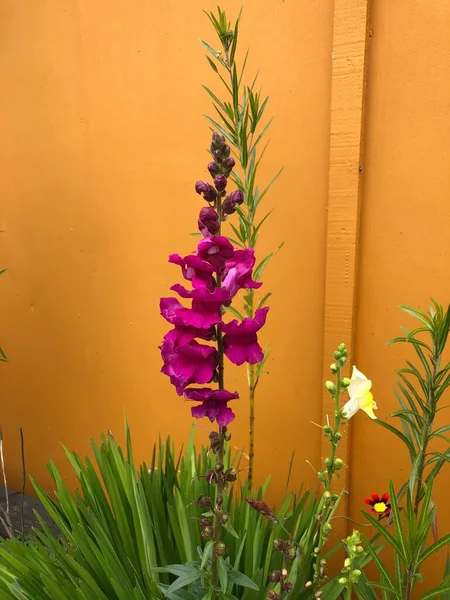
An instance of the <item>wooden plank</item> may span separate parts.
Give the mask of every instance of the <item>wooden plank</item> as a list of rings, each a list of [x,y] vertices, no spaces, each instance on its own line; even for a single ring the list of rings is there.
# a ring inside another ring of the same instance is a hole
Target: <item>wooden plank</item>
[[[348,364],[351,368],[355,342],[355,309],[357,286],[357,261],[363,165],[362,161],[364,108],[368,52],[369,28],[369,0],[335,0],[332,63],[330,150],[327,230],[325,303],[324,326],[324,380],[331,379],[329,366],[333,360],[332,353],[342,341],[346,344],[350,353]],[[348,424],[337,455],[348,465],[350,428]],[[324,389],[323,400],[323,423],[328,415],[333,418],[334,404],[330,394]],[[349,480],[349,467],[341,470],[341,478],[335,481],[335,491],[347,489]],[[328,440],[324,439],[321,450],[322,459],[329,455],[330,449]],[[348,502],[344,494],[342,512],[347,514]],[[343,523],[343,532],[347,529]]]

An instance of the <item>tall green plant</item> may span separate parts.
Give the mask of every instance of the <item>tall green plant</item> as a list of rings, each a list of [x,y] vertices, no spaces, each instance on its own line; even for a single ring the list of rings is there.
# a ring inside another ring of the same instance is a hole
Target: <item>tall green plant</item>
[[[434,298],[428,312],[408,306],[402,306],[403,310],[419,322],[419,326],[411,331],[405,330],[405,335],[391,340],[388,344],[403,343],[413,348],[419,363],[408,360],[407,367],[398,370],[398,389],[396,395],[401,408],[390,416],[400,419],[400,428],[378,419],[377,423],[391,432],[406,446],[411,462],[411,475],[396,495],[392,482],[390,487],[391,505],[388,525],[393,524],[394,532],[370,515],[366,515],[369,521],[375,528],[384,545],[389,544],[395,551],[395,573],[391,574],[373,544],[368,544],[368,550],[380,573],[380,581],[371,584],[380,589],[384,600],[392,598],[411,599],[417,582],[421,580],[423,563],[438,551],[446,547],[448,552],[450,541],[450,533],[438,538],[436,522],[436,507],[432,499],[434,482],[445,463],[450,462],[450,440],[447,433],[450,429],[450,425],[436,427],[435,421],[438,411],[444,409],[443,396],[450,384],[450,362],[443,361],[450,329],[450,306],[445,310]],[[427,591],[421,598],[425,600],[442,596],[450,591],[450,577],[447,573],[443,581],[437,588]],[[436,449],[433,443],[438,439],[444,441],[448,446],[443,452]],[[435,540],[429,543],[430,535]],[[404,506],[399,505],[404,498]]]
[[[243,205],[237,208],[239,220],[238,226],[229,223],[232,232],[230,236],[231,241],[238,247],[255,249],[263,224],[270,215],[271,211],[260,217],[259,212],[261,202],[284,169],[280,169],[267,186],[262,189],[257,184],[260,164],[266,149],[265,135],[273,120],[265,121],[265,111],[270,97],[264,97],[257,88],[258,73],[249,83],[245,83],[248,50],[240,64],[237,59],[239,32],[242,10],[233,26],[219,6],[215,15],[212,11],[207,13],[218,39],[216,49],[207,42],[202,40],[203,45],[207,51],[207,60],[220,82],[221,92],[214,93],[208,86],[203,86],[211,98],[216,115],[206,117],[212,127],[221,133],[229,143],[239,163],[240,171],[234,170],[231,176],[238,187],[243,193],[244,199]],[[253,481],[255,452],[255,410],[256,390],[268,356],[268,350],[266,346],[264,359],[260,363],[247,365],[249,397],[249,460],[248,479],[251,487]],[[256,310],[265,306],[272,293],[266,293],[257,301],[255,288],[249,288],[243,295],[243,314],[233,306],[228,308],[241,322],[245,317],[254,318]],[[270,253],[261,260],[254,271],[254,280],[259,282],[262,274],[270,260],[282,247],[282,242],[276,250]]]

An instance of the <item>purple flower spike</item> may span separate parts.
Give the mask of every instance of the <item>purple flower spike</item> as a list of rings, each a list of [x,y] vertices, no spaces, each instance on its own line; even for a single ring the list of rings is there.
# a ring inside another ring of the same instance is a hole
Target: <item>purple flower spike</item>
[[[185,279],[191,281],[194,288],[202,286],[212,290],[214,286],[214,277],[213,279],[214,268],[211,264],[202,259],[198,256],[194,255],[185,256],[184,258],[177,254],[173,254],[169,256],[169,262],[178,265],[182,268],[182,272]]]
[[[204,260],[205,260],[215,267],[217,271],[222,272],[225,266],[225,262],[233,257],[234,253],[234,249],[230,241],[226,237],[220,236],[214,236],[201,240],[198,245],[197,254]]]
[[[227,405],[228,401],[239,398],[237,392],[233,393],[223,390],[213,390],[209,388],[196,389],[194,388],[185,389],[184,395],[186,400],[197,401],[203,403],[190,409],[193,417],[199,419],[204,417],[208,417],[212,423],[215,419],[219,426],[223,427],[228,425],[235,417],[234,412]]]
[[[210,184],[204,181],[197,181],[195,185],[195,190],[198,194],[202,194],[204,199],[210,202],[214,202],[217,197],[217,193],[214,187]]]
[[[186,387],[191,384],[202,384],[210,382],[213,378],[218,362],[219,357],[217,351],[214,347],[202,344],[192,341],[187,344],[178,345],[171,341],[165,340],[161,347],[161,353],[164,363],[161,371],[165,374],[169,376],[171,382],[175,387],[178,395],[182,395]]]
[[[248,289],[249,288],[258,289],[263,284],[260,282],[255,282],[252,278],[252,272],[255,262],[255,256],[253,248],[243,250],[235,250],[233,258],[226,261],[224,277],[222,281],[223,287],[228,290],[231,299],[242,288]]]
[[[198,222],[198,228],[204,237],[209,237],[218,233],[220,229],[219,216],[215,210],[211,207],[203,207],[200,212]]]
[[[219,327],[225,335],[223,339],[223,345],[226,357],[235,365],[242,365],[245,361],[253,365],[262,361],[264,357],[263,351],[257,341],[257,332],[264,326],[269,308],[265,307],[257,310],[254,319],[248,318],[244,318],[240,324],[236,319],[227,324],[220,324]]]
[[[200,329],[208,329],[212,326],[221,322],[221,316],[219,312],[220,304],[209,303],[208,306],[197,305],[198,310],[185,308],[176,298],[170,297],[166,297],[160,299],[160,307],[161,315],[170,323],[178,327],[187,327],[191,326]]]

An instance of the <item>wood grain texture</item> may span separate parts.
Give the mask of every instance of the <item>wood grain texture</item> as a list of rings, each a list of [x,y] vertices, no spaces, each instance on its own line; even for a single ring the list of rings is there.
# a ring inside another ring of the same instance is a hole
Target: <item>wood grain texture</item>
[[[335,0],[332,58],[332,78],[330,120],[330,150],[325,291],[324,336],[324,380],[330,379],[329,365],[333,362],[333,352],[340,343],[345,342],[351,355],[347,365],[351,367],[355,338],[355,308],[357,280],[358,245],[363,165],[362,160],[365,87],[366,78],[369,32],[369,0]],[[334,416],[334,401],[325,389],[323,395],[323,421]],[[347,464],[349,452],[349,425],[345,429],[343,438],[337,455]],[[335,483],[336,492],[347,488],[349,469],[344,467]],[[328,457],[330,450],[328,440],[324,439],[322,445],[322,458]],[[347,502],[344,496],[343,511],[347,512]]]

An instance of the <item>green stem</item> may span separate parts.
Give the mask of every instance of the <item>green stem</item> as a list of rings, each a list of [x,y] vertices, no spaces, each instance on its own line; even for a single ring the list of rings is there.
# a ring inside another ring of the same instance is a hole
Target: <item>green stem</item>
[[[320,580],[320,572],[322,551],[329,536],[325,532],[325,527],[328,527],[330,521],[338,505],[340,498],[333,503],[328,502],[332,488],[332,481],[335,469],[334,463],[338,441],[336,437],[341,423],[341,416],[340,399],[342,376],[340,364],[337,369],[336,378],[336,390],[334,393],[334,405],[335,405],[333,429],[329,435],[331,446],[331,450],[329,460],[327,467],[327,475],[324,484],[325,490],[319,508],[317,520],[319,521],[318,539],[317,546],[318,549],[314,566],[314,579],[317,585]]]
[[[249,393],[249,462],[248,479],[249,489],[252,489],[254,468],[255,444],[255,371],[255,364],[250,364],[247,368]]]
[[[435,340],[433,347],[433,367],[429,385],[427,404],[430,411],[429,416],[426,417],[422,443],[420,448],[422,455],[418,470],[417,484],[414,505],[414,513],[417,517],[420,506],[422,488],[424,471],[425,467],[426,453],[430,439],[431,432],[433,431],[433,424],[435,416],[435,396],[436,378],[439,372],[440,362],[441,357],[438,352],[437,348],[438,340]]]
[[[216,550],[217,544],[220,540],[221,536],[221,522],[220,515],[222,511],[221,506],[218,506],[216,501],[214,509],[213,535],[212,539],[214,543],[213,548],[212,557],[211,572],[212,600],[215,600],[216,594],[214,589],[217,585],[218,581],[217,558]],[[219,327],[216,327],[216,332],[217,348],[219,357],[218,362],[218,389],[224,389],[224,359],[223,336],[222,332]],[[219,448],[216,463],[223,463],[224,459],[224,451],[225,439],[224,428],[219,426]],[[218,478],[216,489],[216,500],[219,495],[223,497],[224,487],[224,481],[221,472]],[[218,235],[221,235],[221,195],[219,194],[216,201],[216,209],[219,216],[219,228]],[[221,287],[222,282],[220,274],[218,272],[216,281],[217,287]]]

